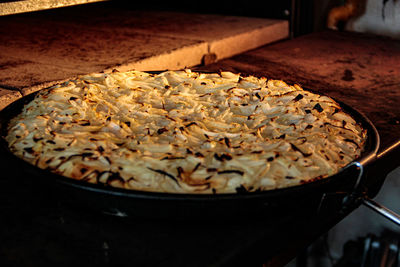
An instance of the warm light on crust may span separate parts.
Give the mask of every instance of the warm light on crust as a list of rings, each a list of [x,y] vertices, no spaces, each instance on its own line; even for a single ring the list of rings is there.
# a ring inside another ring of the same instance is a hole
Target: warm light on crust
[[[297,185],[333,175],[361,154],[366,138],[366,131],[331,98],[306,91],[297,85],[291,86],[280,80],[242,76],[228,72],[206,74],[183,70],[152,74],[136,71],[86,75],[40,92],[33,101],[25,106],[22,113],[11,121],[6,139],[13,153],[34,165],[71,178],[123,188],[147,191],[185,193],[229,193],[244,190],[248,191],[267,190]]]

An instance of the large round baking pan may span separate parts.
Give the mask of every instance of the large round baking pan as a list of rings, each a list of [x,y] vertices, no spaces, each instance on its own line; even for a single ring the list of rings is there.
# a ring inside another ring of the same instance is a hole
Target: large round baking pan
[[[116,188],[97,184],[93,184],[64,177],[34,166],[17,157],[8,149],[8,145],[4,138],[7,133],[7,126],[11,118],[20,113],[24,105],[32,100],[38,92],[26,96],[12,103],[0,112],[0,156],[6,161],[2,163],[12,172],[8,174],[29,182],[36,194],[50,193],[59,200],[77,206],[120,216],[143,217],[147,218],[184,219],[192,218],[197,219],[232,218],[276,216],[280,214],[312,209],[316,210],[324,193],[339,192],[352,192],[358,176],[358,168],[344,168],[338,173],[327,178],[300,185],[287,188],[258,192],[230,194],[178,194],[146,192]],[[342,107],[347,112],[367,130],[367,140],[365,148],[360,158],[356,159],[365,169],[375,159],[379,145],[379,136],[377,130],[368,118],[356,110],[336,100]]]

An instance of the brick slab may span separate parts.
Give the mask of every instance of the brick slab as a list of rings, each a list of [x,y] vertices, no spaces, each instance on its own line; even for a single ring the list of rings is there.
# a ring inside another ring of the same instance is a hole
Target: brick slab
[[[164,54],[173,54],[173,52],[183,48],[196,50],[201,42],[193,40],[183,39],[175,37],[159,36],[135,32],[128,29],[119,29],[111,32],[106,29],[93,29],[74,26],[65,27],[65,25],[54,24],[49,30],[49,27],[40,27],[28,28],[23,25],[18,25],[14,26],[14,35],[8,35],[0,29],[0,57],[6,58],[10,55],[15,58],[31,61],[62,68],[75,70],[86,73],[97,72],[116,66],[123,65],[128,63],[141,61],[147,58]],[[187,60],[187,65],[199,64],[201,59],[197,57],[193,61]]]
[[[207,42],[209,45],[209,53],[214,53],[217,59],[226,58],[263,45],[287,38],[289,34],[289,26],[288,21],[253,17],[225,16],[213,14],[200,14],[159,11],[122,11],[117,15],[111,10],[98,9],[96,16],[90,16],[78,12],[74,14],[72,22],[66,21],[65,17],[59,16],[55,16],[44,18],[54,23],[60,23],[94,29],[100,28],[109,31],[115,31],[115,29],[128,29],[135,32],[157,36],[163,36]]]
[[[203,62],[210,63],[280,39],[286,38],[288,34],[288,23],[284,21],[265,19],[189,13],[128,10],[85,8],[55,10],[47,12],[6,17],[0,17],[0,86],[19,88],[24,95],[63,80],[69,79],[81,74],[91,73],[118,69],[122,71],[131,69],[150,70],[180,69],[199,65]]]
[[[288,21],[271,21],[271,23],[265,23],[265,26],[261,26],[257,28],[247,30],[240,33],[214,40],[209,42],[209,52],[216,55],[216,60],[227,58],[241,53],[250,50],[257,48],[266,44],[275,42],[284,38],[288,37]]]

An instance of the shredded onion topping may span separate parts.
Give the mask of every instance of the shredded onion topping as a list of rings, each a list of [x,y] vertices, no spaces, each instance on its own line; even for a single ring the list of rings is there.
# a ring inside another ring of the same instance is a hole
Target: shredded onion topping
[[[367,132],[331,98],[306,91],[297,85],[289,85],[282,81],[251,76],[245,77],[230,72],[210,73],[199,73],[188,69],[180,71],[168,71],[157,74],[134,71],[86,75],[39,92],[33,101],[25,106],[21,114],[11,120],[7,139],[12,152],[32,164],[70,178],[134,190],[179,193],[227,193],[247,191],[269,190],[302,184],[331,176],[362,154]]]

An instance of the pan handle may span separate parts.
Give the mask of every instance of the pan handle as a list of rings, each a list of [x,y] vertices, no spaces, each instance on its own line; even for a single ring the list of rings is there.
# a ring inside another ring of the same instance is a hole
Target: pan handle
[[[356,192],[357,188],[358,190],[359,188],[362,183],[362,179],[364,176],[364,168],[365,162],[364,164],[360,162],[356,161],[354,161],[347,167],[350,167],[355,166],[355,167],[358,171],[358,175],[355,183],[353,189],[355,190],[352,192]]]
[[[362,204],[374,211],[393,222],[399,226],[400,226],[400,215],[387,208],[371,199],[363,192],[361,188],[364,171],[364,165],[368,162],[370,162],[376,159],[376,155],[374,155],[362,162],[354,162],[348,167],[355,166],[358,171],[358,176],[356,182],[354,186],[354,191],[344,199],[346,204],[346,201],[352,202],[352,199],[357,201],[357,197],[361,200],[361,204]],[[359,195],[360,193],[363,194],[362,197],[358,197]]]
[[[393,222],[399,226],[400,226],[400,215],[385,207],[366,196],[364,196],[364,198],[362,200],[362,204],[374,211]]]

